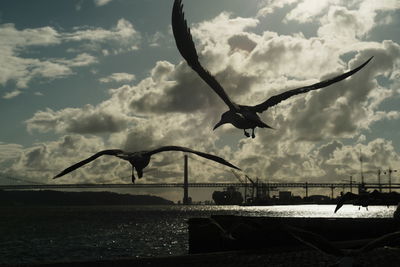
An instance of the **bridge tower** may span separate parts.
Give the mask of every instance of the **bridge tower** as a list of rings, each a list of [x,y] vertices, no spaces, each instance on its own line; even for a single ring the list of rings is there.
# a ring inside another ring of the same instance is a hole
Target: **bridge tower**
[[[185,153],[184,158],[184,189],[183,204],[186,205],[190,204],[190,202],[188,192],[188,157]]]

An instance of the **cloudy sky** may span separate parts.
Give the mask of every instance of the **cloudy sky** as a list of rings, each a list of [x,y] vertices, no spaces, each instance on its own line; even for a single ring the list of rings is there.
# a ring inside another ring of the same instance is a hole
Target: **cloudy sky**
[[[119,148],[131,151],[153,148],[164,145],[180,145],[222,156],[244,170],[249,176],[271,181],[339,182],[352,176],[360,178],[359,152],[362,152],[366,181],[375,182],[377,169],[400,169],[400,4],[397,0],[328,0],[324,1],[308,0],[217,0],[184,0],[184,9],[203,65],[212,72],[234,100],[242,104],[258,104],[272,95],[337,75],[357,66],[370,57],[375,57],[365,68],[351,78],[324,89],[291,98],[262,114],[262,119],[276,130],[256,129],[256,139],[246,139],[241,131],[228,124],[212,132],[213,127],[227,107],[185,63],[176,48],[170,25],[172,0],[36,0],[1,0],[0,5],[0,161],[0,183],[9,184],[15,182],[4,177],[9,176],[46,183],[70,183],[81,182],[130,183],[130,164],[111,157],[104,157],[58,180],[50,179],[60,170],[102,149]],[[183,155],[178,152],[156,154],[140,182],[181,182],[183,169]],[[191,156],[190,163],[190,180],[198,182],[237,181],[228,168]],[[164,195],[176,201],[173,191]],[[394,174],[395,182],[400,182],[399,174]]]

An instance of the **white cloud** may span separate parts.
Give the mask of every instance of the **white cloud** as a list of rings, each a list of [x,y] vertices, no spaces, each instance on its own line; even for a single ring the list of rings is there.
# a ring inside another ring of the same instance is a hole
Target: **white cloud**
[[[103,6],[108,4],[113,0],[94,0],[95,5],[98,6]]]
[[[25,176],[31,178],[29,179],[40,181],[44,183],[49,183],[54,175],[71,163],[76,160],[76,150],[87,151],[90,153],[94,152],[104,145],[100,137],[86,137],[75,135],[68,135],[60,138],[59,140],[45,143],[36,144],[28,148],[20,148],[20,152],[17,158],[12,165],[4,170],[12,176]]]
[[[264,0],[260,2],[258,8],[259,8],[259,12],[258,10],[256,18],[261,18],[266,16],[269,14],[273,13],[276,9],[281,8],[285,7],[283,6],[291,5],[299,1],[297,0]]]
[[[97,63],[97,61],[96,57],[93,56],[86,53],[83,53],[78,55],[74,58],[70,59],[65,59],[63,58],[54,60],[55,62],[60,63],[66,66],[71,67],[78,67],[87,66],[92,64]]]
[[[111,40],[124,43],[130,43],[134,39],[140,38],[139,34],[134,28],[132,24],[127,20],[123,19],[119,19],[116,26],[109,30],[101,28],[83,27],[76,27],[73,32],[63,34],[61,39],[68,41],[81,41],[104,42]]]
[[[326,166],[334,167],[336,172],[340,174],[352,174],[351,172],[355,170],[360,171],[360,150],[362,155],[364,171],[366,172],[387,169],[395,165],[400,158],[393,146],[392,142],[379,138],[378,138],[364,145],[360,144],[355,146],[343,146],[339,149],[335,150],[329,158],[325,161]]]
[[[219,66],[224,66],[226,63],[226,58],[221,54],[222,50],[229,51],[229,44],[226,40],[236,35],[241,35],[245,29],[252,28],[258,25],[259,21],[257,19],[237,17],[235,18],[231,18],[231,14],[225,12],[210,21],[201,22],[197,27],[192,27],[191,31],[195,39],[199,53],[203,56],[202,61],[211,63],[211,62],[216,64],[206,66],[213,72],[217,72],[219,70]],[[211,60],[211,58],[216,60]]]
[[[150,149],[165,145],[181,145],[221,156],[229,160],[230,149],[217,150],[213,144],[216,138],[205,124],[209,124],[207,120],[198,121],[199,114],[176,114],[172,116],[166,114],[159,116],[152,116],[147,119],[136,120],[134,125],[121,131],[108,134],[106,138],[99,138],[92,135],[70,134],[62,137],[56,141],[38,144],[24,150],[12,166],[6,171],[13,172],[18,170],[20,174],[29,173],[30,177],[41,179],[54,176],[58,172],[72,164],[101,150],[109,148],[119,148],[129,151],[137,151]],[[115,158],[105,156],[57,181],[61,183],[70,182],[130,182],[131,167],[129,163]],[[143,182],[159,182],[161,178],[165,181],[173,182],[180,179],[183,169],[182,162],[183,154],[178,152],[165,152],[153,156],[151,163],[145,170]],[[226,174],[231,175],[229,169],[216,163],[191,160],[191,171],[195,180],[206,181],[210,179],[226,179]],[[53,115],[52,119],[39,114],[29,123],[38,123],[41,118],[42,130],[61,124],[72,125],[75,118],[68,119],[71,115],[62,118],[57,113],[48,111],[47,116]],[[34,173],[33,170],[41,170],[41,173]],[[79,129],[86,125],[83,121],[78,121],[83,123]],[[64,109],[58,113],[67,113]],[[204,136],[210,136],[205,141]],[[196,160],[198,156],[192,155]],[[196,131],[192,132],[195,126]],[[84,113],[85,109],[80,111]]]
[[[373,123],[384,119],[395,120],[399,115],[397,111],[380,111],[378,105],[391,96],[387,88],[378,88],[375,78],[380,75],[387,75],[397,69],[399,58],[398,44],[388,41],[378,43],[353,41],[346,44],[322,37],[305,38],[301,35],[281,35],[271,32],[265,32],[259,35],[246,31],[246,20],[241,21],[245,23],[231,31],[215,32],[208,30],[208,23],[200,23],[198,27],[191,30],[195,37],[202,64],[214,73],[217,79],[225,88],[232,98],[245,100],[247,104],[257,104],[272,95],[289,89],[316,82],[349,70],[359,65],[371,55],[375,56],[374,60],[364,69],[351,78],[327,88],[288,100],[262,116],[265,121],[272,121],[277,130],[271,131],[259,129],[255,140],[241,140],[241,144],[234,154],[233,161],[253,175],[265,174],[272,179],[304,180],[305,176],[312,178],[340,179],[336,168],[325,169],[325,159],[314,155],[318,149],[314,142],[323,142],[335,138],[357,138],[363,129],[368,129]],[[198,120],[214,121],[219,118],[215,114],[226,108],[220,100],[197,76],[190,68],[183,64],[168,69],[164,79],[158,82],[152,77],[141,82],[135,87],[121,89],[118,93],[131,97],[130,107],[136,112],[153,113],[178,112],[183,113],[196,112]],[[224,28],[218,23],[230,25],[230,17],[222,15],[211,22]],[[230,133],[237,130],[227,126],[216,135],[225,138]],[[339,58],[350,53],[357,53],[347,64]],[[158,62],[155,71],[161,66]]]
[[[157,47],[161,46],[161,44],[166,38],[165,34],[159,31],[158,31],[152,35],[148,37],[147,36],[147,40],[150,46],[153,47]]]
[[[18,158],[22,152],[22,146],[18,144],[8,144],[1,142],[0,143],[0,162],[1,162],[12,159]]]
[[[374,24],[373,17],[367,16],[364,17],[360,16],[359,11],[353,10],[348,10],[347,8],[338,6],[334,6],[329,8],[328,14],[321,19],[322,26],[318,29],[318,35],[323,37],[327,39],[329,38],[335,40],[339,42],[353,42],[355,41],[364,35],[372,28]]]
[[[36,59],[23,58],[18,56],[18,53],[26,47],[33,46],[45,46],[59,44],[60,42],[58,33],[50,27],[45,27],[34,29],[25,29],[20,31],[16,29],[14,24],[4,24],[0,26],[0,62],[6,62],[6,64],[0,64],[0,84],[5,85],[10,80],[17,80],[22,77],[24,80],[19,82],[18,87],[26,87],[26,81],[32,78],[31,72],[40,72],[45,70],[47,66],[47,62]]]
[[[300,23],[317,23],[322,26],[317,34],[326,36],[324,37],[339,38],[341,43],[345,37],[349,38],[362,37],[377,25],[390,23],[392,14],[391,11],[400,9],[400,5],[398,1],[394,0],[377,1],[371,0],[360,1],[332,0],[319,1],[317,0],[264,0],[260,6],[258,17],[263,17],[273,12],[277,9],[287,7],[289,11],[284,18],[284,22],[294,21]],[[376,20],[379,13],[381,21]]]
[[[106,77],[101,78],[98,80],[102,83],[119,82],[129,82],[135,80],[135,75],[127,73],[114,73]]]
[[[90,65],[97,63],[97,58],[81,50],[90,50],[91,52],[102,51],[102,44],[107,44],[108,50],[112,51],[113,55],[137,49],[140,38],[140,34],[135,30],[130,22],[124,19],[120,19],[115,26],[109,30],[101,28],[80,27],[76,28],[71,32],[59,32],[51,27],[46,27],[18,30],[14,24],[4,24],[0,25],[0,61],[7,64],[0,64],[0,85],[5,85],[10,81],[14,81],[17,88],[27,88],[29,83],[35,78],[55,79],[64,77],[74,74],[73,69]],[[48,58],[40,55],[35,58],[30,58],[25,56],[21,56],[21,54],[37,47],[42,47],[59,45],[66,42],[80,42],[79,48],[70,48],[69,52],[78,54],[74,57],[70,58],[59,57],[57,58]]]
[[[298,1],[296,6],[286,15],[285,19],[288,20],[295,20],[301,23],[311,22],[312,21],[316,19],[322,13],[326,12],[329,7],[332,6],[339,4],[340,0],[328,0],[324,1],[312,0],[305,0],[301,1]]]
[[[365,167],[370,169],[385,168],[399,161],[399,154],[395,150],[391,141],[380,138],[370,138],[367,133],[375,122],[385,120],[399,120],[399,111],[382,109],[382,103],[395,95],[397,74],[400,60],[400,46],[393,41],[364,41],[358,36],[366,33],[370,27],[360,25],[352,9],[329,6],[330,14],[320,14],[318,19],[328,19],[326,24],[320,26],[320,36],[308,38],[301,34],[283,35],[273,32],[252,32],[259,20],[250,18],[236,18],[224,13],[209,21],[194,26],[192,31],[200,56],[200,62],[210,70],[232,98],[243,104],[257,104],[275,94],[337,75],[357,66],[374,54],[374,59],[362,70],[350,78],[327,88],[294,97],[263,113],[262,119],[273,126],[275,130],[257,129],[255,139],[244,139],[242,131],[227,125],[213,132],[212,126],[227,107],[184,61],[176,64],[166,61],[158,61],[150,72],[149,76],[132,85],[126,85],[110,90],[110,98],[95,106],[39,111],[26,122],[29,131],[50,132],[66,135],[53,142],[48,142],[26,149],[13,166],[15,170],[23,170],[29,167],[40,166],[54,169],[49,176],[101,149],[118,148],[134,151],[165,145],[181,145],[219,155],[239,166],[252,177],[267,178],[271,181],[340,181],[358,170],[357,154],[360,148],[365,156]],[[116,181],[129,182],[130,168],[128,163],[104,157],[62,179],[73,182],[89,180],[93,182]],[[162,153],[155,156],[145,173],[144,181],[181,181],[181,153]],[[228,172],[199,163],[194,160],[190,167],[196,181],[223,181],[235,178]],[[353,32],[343,43],[323,34],[329,25],[335,32],[342,19],[341,15],[353,23],[347,23]],[[378,84],[377,77],[386,77],[389,85]],[[223,145],[232,142],[231,146]]]
[[[82,8],[83,1],[81,0],[79,1],[75,4],[75,9],[76,11],[80,11]]]
[[[379,2],[373,0],[357,1],[335,0],[317,1],[319,0],[301,0],[299,1],[286,0],[282,1],[273,1],[272,5],[267,0],[266,6],[272,6],[273,9],[280,8],[287,6],[293,6],[285,17],[285,20],[293,20],[302,23],[317,21],[323,16],[332,8],[343,7],[351,11],[359,10],[357,13],[360,20],[368,21],[371,20],[373,21],[378,11],[385,11],[399,9],[400,5],[398,1],[394,0],[379,1]],[[368,25],[373,26],[369,22]]]
[[[0,32],[1,40],[0,44],[3,48],[7,49],[14,48],[19,48],[36,45],[40,45],[42,46],[58,44],[60,43],[59,37],[59,33],[51,27],[44,27],[31,29],[29,28],[21,30],[16,29],[14,24],[10,23],[0,25]]]
[[[10,92],[9,92],[3,95],[3,99],[10,99],[15,97],[21,94],[22,92],[19,90],[15,90]]]

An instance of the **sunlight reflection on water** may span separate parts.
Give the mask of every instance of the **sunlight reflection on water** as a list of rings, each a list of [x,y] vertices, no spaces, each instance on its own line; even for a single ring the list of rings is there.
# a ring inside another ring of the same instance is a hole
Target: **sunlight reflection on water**
[[[110,259],[125,257],[161,256],[186,254],[188,250],[188,238],[187,219],[195,217],[207,217],[215,215],[269,216],[274,217],[349,217],[353,218],[362,217],[392,217],[395,207],[370,206],[368,212],[364,207],[359,210],[358,206],[345,205],[334,215],[335,205],[303,205],[279,206],[176,206],[113,206],[39,207],[0,207],[1,218],[0,223],[0,264],[41,263],[55,261],[72,261]]]
[[[287,205],[265,206],[207,206],[184,206],[183,209],[189,212],[196,213],[200,211],[205,215],[214,214],[224,214],[248,216],[260,216],[283,217],[313,217],[336,218],[383,218],[392,217],[396,206],[391,206],[387,207],[383,206],[369,206],[368,209],[361,207],[350,205],[345,205],[336,213],[334,213],[335,205]],[[183,206],[171,206],[166,209],[182,209]]]
[[[341,217],[356,218],[377,218],[392,217],[395,207],[391,206],[392,207],[370,206],[367,211],[366,208],[358,208],[358,206],[349,205],[345,205],[336,213],[334,213],[335,205],[293,205],[291,206],[274,206],[252,207],[247,207],[246,210],[247,215],[258,216],[290,217],[322,217],[337,218]]]

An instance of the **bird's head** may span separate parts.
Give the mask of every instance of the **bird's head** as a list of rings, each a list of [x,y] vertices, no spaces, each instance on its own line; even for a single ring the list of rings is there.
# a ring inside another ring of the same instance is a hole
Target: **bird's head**
[[[230,115],[230,111],[228,111],[224,113],[221,116],[221,118],[219,122],[214,126],[213,130],[217,129],[220,126],[224,124],[229,123],[231,122]]]

